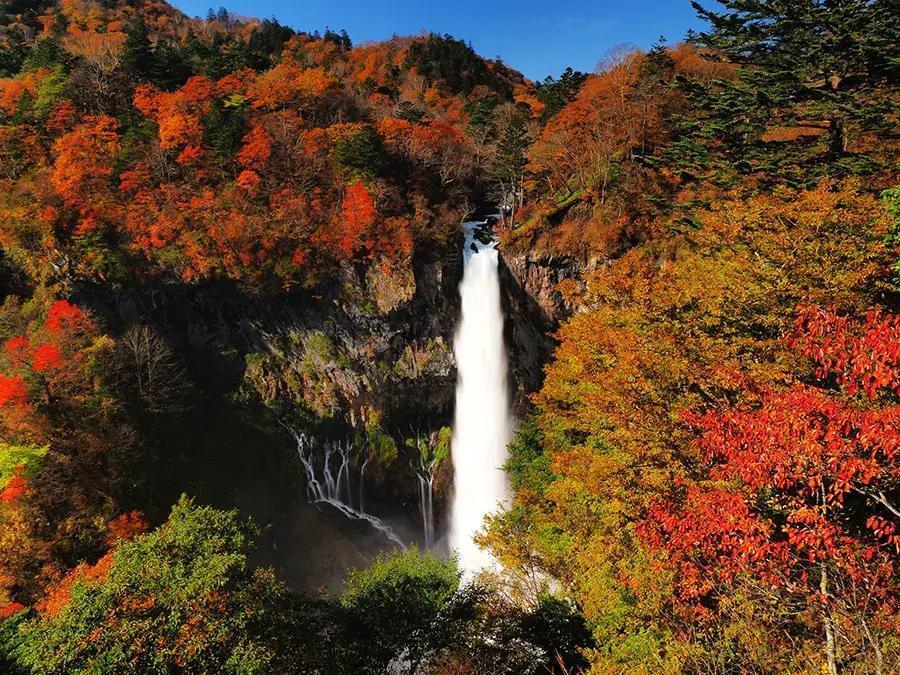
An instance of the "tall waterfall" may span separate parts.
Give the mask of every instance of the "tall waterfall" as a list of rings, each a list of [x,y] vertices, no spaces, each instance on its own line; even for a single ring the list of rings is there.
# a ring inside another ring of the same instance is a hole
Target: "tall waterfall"
[[[450,548],[457,553],[462,570],[467,574],[495,566],[494,558],[474,543],[473,536],[482,528],[485,516],[508,502],[510,489],[502,467],[508,457],[506,449],[512,431],[507,380],[507,358],[504,342],[496,241],[482,243],[477,236],[486,223],[465,223],[464,272],[460,290],[462,312],[454,343],[454,351],[458,367],[455,413],[451,451],[454,469],[454,494],[451,511],[449,537]]]

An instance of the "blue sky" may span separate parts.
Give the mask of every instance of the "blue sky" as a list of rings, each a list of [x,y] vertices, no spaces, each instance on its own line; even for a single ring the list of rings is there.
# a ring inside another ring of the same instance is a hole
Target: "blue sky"
[[[275,17],[282,23],[301,30],[346,29],[355,43],[389,38],[392,34],[406,35],[429,31],[448,33],[470,42],[477,52],[489,58],[500,56],[504,62],[533,79],[542,79],[549,74],[556,76],[567,66],[590,72],[609,50],[621,44],[630,44],[646,48],[663,34],[670,43],[680,41],[689,27],[700,27],[688,0],[497,0],[481,2],[477,0],[447,0],[443,3],[423,0],[176,0],[172,3],[190,16],[205,16],[209,8],[223,6],[233,13],[262,18]]]

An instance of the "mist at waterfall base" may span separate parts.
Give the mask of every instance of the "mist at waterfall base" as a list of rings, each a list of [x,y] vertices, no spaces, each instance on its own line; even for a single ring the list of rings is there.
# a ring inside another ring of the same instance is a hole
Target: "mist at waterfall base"
[[[476,546],[474,536],[483,526],[485,516],[507,505],[510,497],[507,476],[502,468],[507,459],[507,448],[512,432],[507,376],[507,357],[503,335],[504,318],[501,306],[499,275],[499,256],[493,235],[481,242],[485,222],[465,223],[464,272],[460,286],[461,318],[454,341],[454,352],[458,368],[455,412],[451,450],[454,470],[454,491],[449,524],[448,544],[458,557],[460,567],[467,576],[496,565],[492,555]]]

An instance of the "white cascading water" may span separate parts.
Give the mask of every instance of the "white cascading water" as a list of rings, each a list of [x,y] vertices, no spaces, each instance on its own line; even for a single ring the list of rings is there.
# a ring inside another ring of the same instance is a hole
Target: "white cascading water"
[[[485,222],[465,223],[464,272],[460,286],[461,318],[454,341],[454,349],[458,370],[454,423],[451,450],[454,469],[454,490],[449,529],[449,546],[455,551],[464,574],[471,575],[483,569],[495,567],[496,563],[492,556],[474,543],[474,535],[483,528],[485,516],[508,504],[509,498],[508,480],[502,468],[507,458],[507,447],[512,433],[507,376],[507,357],[503,336],[504,317],[501,306],[496,241],[481,243],[474,234]]]
[[[315,455],[315,445],[309,437],[299,433],[286,423],[281,422],[282,426],[291,434],[297,446],[298,455],[307,475],[307,496],[310,503],[318,505],[327,504],[349,519],[366,522],[400,548],[405,549],[405,545],[390,526],[374,515],[365,512],[363,501],[363,476],[368,459],[361,465],[359,479],[359,508],[353,507],[351,501],[350,463],[353,447],[350,442],[326,442],[323,447],[324,455],[321,465],[321,479],[317,474],[317,463]],[[339,460],[337,477],[332,470],[332,458],[337,453]]]

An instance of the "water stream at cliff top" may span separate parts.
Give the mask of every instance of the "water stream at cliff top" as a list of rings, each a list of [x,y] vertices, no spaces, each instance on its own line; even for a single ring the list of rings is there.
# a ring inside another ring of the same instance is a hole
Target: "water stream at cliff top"
[[[508,504],[510,495],[507,477],[502,468],[507,458],[507,445],[513,432],[507,378],[507,356],[503,335],[504,319],[500,301],[499,260],[495,237],[483,242],[485,222],[465,223],[464,274],[459,288],[462,311],[454,342],[454,349],[458,370],[455,413],[451,451],[454,469],[454,495],[450,514],[449,546],[458,556],[461,569],[467,576],[497,564],[492,556],[475,544],[473,537],[483,526],[485,516]]]

